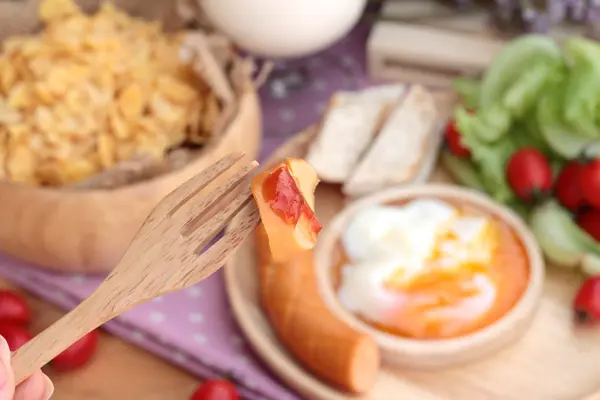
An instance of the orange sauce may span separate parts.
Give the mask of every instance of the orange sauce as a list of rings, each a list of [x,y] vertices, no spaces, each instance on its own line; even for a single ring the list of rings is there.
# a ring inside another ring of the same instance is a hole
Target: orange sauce
[[[495,227],[497,243],[493,250],[492,262],[488,265],[472,265],[457,272],[453,271],[429,269],[426,273],[417,277],[406,286],[388,285],[385,289],[397,295],[399,300],[392,313],[385,323],[372,321],[362,315],[357,316],[377,329],[399,336],[420,339],[435,339],[459,337],[474,332],[494,323],[509,311],[519,300],[526,288],[529,278],[529,264],[526,251],[516,234],[503,220],[474,208],[454,205],[465,215],[484,215],[492,221]],[[343,267],[349,262],[342,246],[339,242],[336,251],[337,261],[333,270],[336,289],[340,286]]]

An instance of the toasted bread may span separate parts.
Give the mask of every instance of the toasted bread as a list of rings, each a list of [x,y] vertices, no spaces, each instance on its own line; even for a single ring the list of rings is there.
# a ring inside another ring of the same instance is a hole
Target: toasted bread
[[[362,195],[397,184],[408,183],[416,176],[427,154],[429,148],[428,144],[440,122],[440,115],[433,96],[428,90],[421,86],[416,85],[411,87],[404,99],[390,114],[381,130],[365,154],[344,184],[342,190],[344,194],[354,197]]]
[[[405,90],[405,85],[388,85],[371,88],[360,92],[340,92],[333,96],[322,121],[319,133],[312,143],[305,159],[315,168],[320,179],[330,183],[341,183],[346,180],[358,161],[360,157],[380,128],[386,115],[386,109],[400,101]]]

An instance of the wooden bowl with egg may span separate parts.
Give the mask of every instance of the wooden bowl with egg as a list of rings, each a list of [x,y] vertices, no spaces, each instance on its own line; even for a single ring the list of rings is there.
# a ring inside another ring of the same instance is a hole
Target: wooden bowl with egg
[[[119,158],[98,167],[100,155],[93,157],[94,173],[64,174],[49,182],[39,177],[43,169],[36,163],[34,172],[19,174],[32,157],[29,153],[17,154],[11,145],[16,137],[9,122],[0,114],[0,131],[3,143],[0,160],[4,179],[0,180],[0,196],[2,200],[0,211],[0,251],[20,259],[51,269],[69,272],[100,273],[113,268],[150,211],[166,194],[219,158],[230,152],[244,152],[253,159],[258,153],[261,136],[260,107],[252,77],[251,63],[238,57],[223,38],[198,32],[179,33],[178,37],[173,36],[146,50],[152,53],[144,55],[142,45],[137,46],[141,55],[167,62],[164,56],[174,49],[164,47],[177,41],[177,51],[168,62],[183,64],[170,67],[191,86],[209,97],[200,97],[197,103],[186,103],[177,116],[185,115],[194,120],[194,130],[188,125],[159,125],[153,137]],[[39,43],[18,38],[22,35],[33,34],[49,35],[40,20],[52,19],[47,29],[74,29],[88,21],[73,17],[72,5],[62,1],[49,2],[32,1],[0,3],[0,38],[23,63],[23,49],[31,43],[31,53]],[[174,29],[181,27],[184,19],[175,9],[175,1],[155,2],[123,0],[113,2],[127,17],[114,10],[114,20],[100,21],[121,30],[130,16],[148,21],[131,28],[148,33],[148,37],[155,38],[163,34],[158,22]],[[4,73],[1,103],[3,112],[10,108],[9,79]],[[208,112],[210,99],[212,124],[201,128],[206,131],[200,141],[188,145],[191,136],[198,134]],[[148,105],[154,98],[156,71],[163,67],[158,66],[148,73]],[[98,8],[98,1],[78,1],[78,6],[87,13],[94,13]],[[127,106],[124,88],[114,92],[117,97],[106,102],[109,108],[120,101]],[[151,105],[139,110],[139,121],[148,116]],[[100,151],[103,144],[96,140],[88,152]],[[136,135],[143,129],[133,124],[127,135]],[[101,45],[127,48],[126,43],[118,41]],[[136,69],[132,79],[136,84],[144,72]],[[103,39],[89,37],[87,47]],[[117,75],[105,74],[105,80],[118,79]],[[125,62],[112,66],[126,70]],[[98,128],[94,135],[102,136],[106,132]],[[2,62],[10,64],[10,56],[5,56]],[[126,147],[116,145],[115,154]],[[65,83],[65,91],[76,85]],[[172,139],[178,135],[191,135],[180,138]],[[44,160],[57,160],[55,155]],[[166,84],[167,91],[173,85]]]
[[[479,193],[455,186],[429,184],[385,190],[352,203],[336,216],[320,235],[314,258],[320,294],[336,316],[358,330],[369,333],[379,345],[384,361],[400,366],[421,369],[436,369],[462,365],[489,355],[520,338],[529,326],[541,299],[545,265],[541,252],[531,232],[516,214]],[[395,271],[393,280],[377,280],[380,272],[390,268]],[[472,266],[480,263],[488,266],[485,273],[471,270]],[[431,268],[427,273],[411,267],[411,260],[419,260],[418,267]],[[457,278],[447,285],[448,274]],[[384,237],[378,235],[382,232],[390,232]]]

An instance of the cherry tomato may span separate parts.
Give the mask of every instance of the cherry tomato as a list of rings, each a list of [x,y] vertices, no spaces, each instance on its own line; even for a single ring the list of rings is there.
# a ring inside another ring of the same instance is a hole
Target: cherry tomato
[[[584,168],[582,164],[576,161],[571,161],[564,166],[557,178],[555,185],[555,195],[561,204],[567,208],[574,211],[578,210],[586,204],[580,185],[579,177],[580,171]]]
[[[461,139],[461,135],[456,126],[456,121],[452,121],[446,126],[445,133],[446,142],[450,150],[454,155],[461,158],[470,157],[471,153],[470,149],[466,148],[462,143]]]
[[[577,321],[582,323],[600,320],[600,276],[593,276],[584,281],[580,287],[574,299],[573,308],[575,315]]]
[[[219,380],[209,380],[200,385],[192,395],[190,400],[237,400],[240,398],[237,392],[235,385],[229,381],[224,379]]]
[[[600,209],[600,159],[596,159],[585,164],[581,169],[579,176],[579,183],[584,198],[590,205]]]
[[[31,340],[32,336],[25,327],[20,325],[0,323],[0,334],[6,341],[10,350],[15,351],[18,349],[30,340]]]
[[[600,211],[596,210],[591,210],[581,213],[577,218],[577,222],[580,228],[587,232],[591,236],[597,241],[600,241]]]
[[[514,153],[509,160],[506,167],[506,174],[507,180],[514,193],[521,199],[530,202],[538,199],[540,195],[550,192],[552,185],[552,171],[551,166],[546,157],[538,150],[534,148],[522,148]]]
[[[30,310],[24,298],[12,291],[6,290],[0,290],[0,324],[8,323],[12,324],[23,325],[29,324],[31,316]]]
[[[84,336],[61,353],[52,360],[51,363],[52,368],[57,371],[62,372],[73,370],[82,366],[90,360],[94,354],[97,347],[98,339],[98,331],[93,331]]]

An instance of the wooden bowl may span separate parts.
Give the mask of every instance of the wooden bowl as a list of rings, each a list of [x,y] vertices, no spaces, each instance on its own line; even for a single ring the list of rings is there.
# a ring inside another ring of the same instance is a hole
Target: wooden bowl
[[[364,397],[373,400],[406,399],[433,400],[479,399],[494,400],[600,400],[600,329],[575,327],[572,321],[571,303],[581,281],[581,275],[548,264],[541,302],[530,327],[521,340],[492,356],[458,367],[428,371],[384,364],[378,375],[374,388]],[[225,267],[226,288],[233,314],[251,346],[276,375],[306,398],[317,400],[355,400],[364,398],[347,394],[328,385],[302,367],[279,340],[262,308],[260,302],[255,240],[252,236],[244,242]],[[316,192],[316,213],[325,227],[346,205],[346,199],[342,196],[339,186],[320,184]],[[262,165],[273,165],[287,157],[305,157],[309,145],[315,134],[315,130],[309,129],[286,143]],[[440,183],[452,183],[450,176],[439,166],[430,181]],[[244,215],[238,215],[232,224],[239,222]]]
[[[261,115],[258,97],[253,87],[249,87],[240,96],[237,114],[224,133],[216,140],[205,147],[200,155],[182,169],[142,182],[110,190],[91,190],[71,191],[47,188],[31,187],[0,181],[0,197],[2,201],[0,212],[0,251],[20,259],[51,269],[68,272],[100,273],[111,270],[117,263],[149,212],[169,192],[219,158],[230,152],[243,151],[251,158],[257,157],[261,140]]]
[[[2,201],[0,212],[0,251],[17,258],[51,269],[67,272],[102,273],[111,270],[117,263],[151,209],[169,192],[219,158],[230,152],[243,151],[251,158],[257,157],[261,141],[261,111],[256,91],[253,85],[244,81],[235,86],[236,102],[236,114],[228,123],[226,130],[202,149],[199,155],[183,168],[145,181],[109,190],[74,190],[28,187],[0,180],[0,197]],[[182,15],[177,1],[113,0],[113,4],[131,15],[162,23],[168,30],[183,29],[191,15]],[[9,37],[34,32],[41,27],[38,15],[39,0],[26,0],[15,2],[0,2],[0,42]],[[99,5],[99,0],[75,0],[85,12],[93,12]]]
[[[545,267],[541,251],[532,234],[519,217],[510,210],[492,201],[487,197],[475,191],[450,185],[427,184],[385,190],[352,203],[338,214],[320,233],[318,244],[315,250],[315,265],[321,295],[334,314],[351,326],[372,336],[380,347],[384,362],[392,363],[399,366],[422,369],[433,369],[461,365],[484,357],[493,353],[523,336],[530,324],[541,298]],[[332,268],[337,267],[334,259],[342,231],[356,213],[365,207],[377,204],[388,204],[424,197],[443,199],[453,203],[469,205],[495,216],[506,222],[519,238],[528,256],[530,271],[528,284],[520,299],[514,307],[499,320],[483,329],[462,337],[439,340],[419,340],[401,337],[383,332],[362,321],[342,306],[335,295]]]

